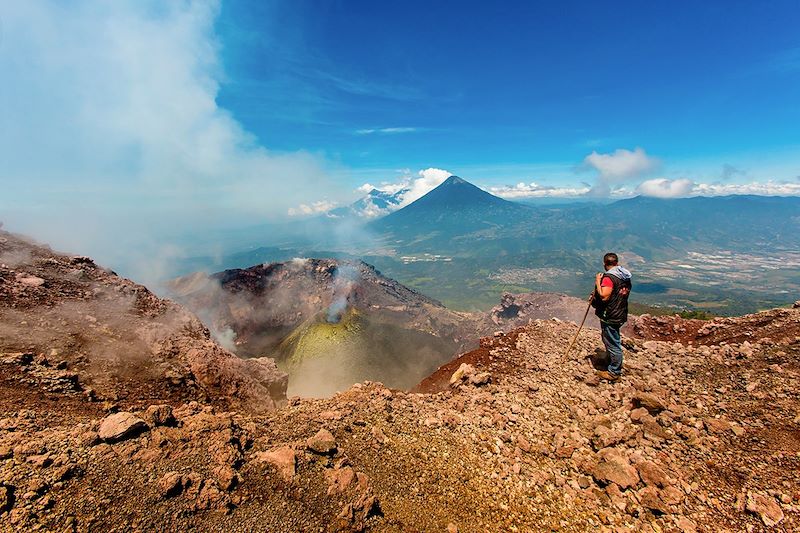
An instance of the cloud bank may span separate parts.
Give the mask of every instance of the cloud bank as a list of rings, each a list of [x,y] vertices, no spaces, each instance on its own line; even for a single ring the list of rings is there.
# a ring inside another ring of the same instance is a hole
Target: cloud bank
[[[696,183],[686,178],[671,180],[664,178],[643,181],[637,188],[635,192],[641,195],[660,198],[677,198],[695,196],[759,195],[768,196],[795,196],[800,195],[800,182],[772,181],[743,183],[739,184],[723,183]]]
[[[590,192],[591,188],[587,186],[579,187],[559,187],[541,185],[534,182],[527,183],[521,182],[512,186],[503,186],[491,187],[488,189],[490,193],[508,199],[533,198],[553,197],[558,198],[573,198],[587,195]]]

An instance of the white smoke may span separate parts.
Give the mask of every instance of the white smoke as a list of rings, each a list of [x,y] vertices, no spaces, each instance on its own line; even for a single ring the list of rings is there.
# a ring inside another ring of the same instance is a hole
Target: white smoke
[[[327,321],[331,323],[338,323],[348,306],[350,296],[358,280],[359,272],[357,268],[352,264],[340,262],[336,270],[333,286],[333,299],[327,311]]]
[[[204,235],[209,228],[264,222],[265,218],[280,216],[317,194],[336,200],[348,196],[329,179],[329,162],[306,152],[278,154],[269,151],[226,110],[217,103],[224,75],[215,23],[221,8],[218,0],[106,2],[101,0],[68,2],[46,1],[3,2],[0,65],[4,80],[0,87],[3,117],[0,121],[0,184],[0,211],[10,230],[29,234],[58,248],[92,256],[100,262],[118,269],[124,262],[126,273],[141,281],[158,277],[144,270],[164,270],[154,263],[182,254],[187,234]]]

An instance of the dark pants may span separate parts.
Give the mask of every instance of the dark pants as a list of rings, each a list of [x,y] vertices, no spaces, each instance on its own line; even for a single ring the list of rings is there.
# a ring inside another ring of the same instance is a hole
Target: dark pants
[[[619,376],[622,372],[623,356],[620,331],[620,325],[612,325],[601,321],[601,327],[602,339],[607,353],[609,357],[608,373]]]

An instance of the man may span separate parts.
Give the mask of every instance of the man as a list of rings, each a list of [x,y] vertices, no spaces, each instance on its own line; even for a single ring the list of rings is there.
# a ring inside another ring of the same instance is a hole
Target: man
[[[614,253],[607,253],[603,258],[605,273],[597,273],[596,278],[595,292],[591,303],[601,322],[601,333],[603,342],[609,357],[609,364],[606,370],[598,372],[598,376],[609,381],[615,381],[620,378],[622,371],[623,356],[621,342],[620,328],[627,321],[628,307],[628,298],[632,287],[631,280],[631,273],[626,269],[618,265],[618,256]]]

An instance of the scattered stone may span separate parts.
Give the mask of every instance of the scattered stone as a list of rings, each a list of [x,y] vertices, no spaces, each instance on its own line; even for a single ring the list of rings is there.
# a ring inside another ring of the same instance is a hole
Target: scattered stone
[[[327,491],[329,495],[343,492],[347,489],[356,477],[356,473],[352,467],[346,466],[339,469],[325,470],[325,477],[329,487]]]
[[[635,423],[642,423],[645,418],[649,418],[651,416],[646,408],[642,407],[634,409],[630,412],[630,416],[631,420]]]
[[[601,482],[608,483],[613,483],[623,489],[635,486],[639,481],[639,476],[636,469],[632,466],[628,460],[617,452],[613,451],[604,455],[598,463],[594,470],[593,474],[595,479]]]
[[[313,451],[320,454],[328,454],[334,452],[336,449],[336,443],[335,438],[329,430],[322,428],[313,436],[307,439],[306,443],[308,448]]]
[[[601,381],[599,377],[595,372],[590,374],[584,374],[582,380],[585,384],[592,387],[596,387],[600,385]]]
[[[152,427],[165,426],[170,426],[174,425],[176,421],[173,412],[172,407],[168,405],[151,405],[146,410],[143,416],[145,421]]]
[[[476,370],[473,366],[467,363],[462,363],[456,371],[452,375],[449,381],[451,385],[457,385],[466,379],[475,374]]]
[[[651,415],[656,414],[666,409],[667,407],[663,401],[653,394],[642,392],[638,392],[633,398],[633,402],[636,407],[644,407]]]
[[[11,510],[13,503],[13,490],[11,487],[4,485],[0,485],[0,513],[2,513]]]
[[[374,439],[380,444],[385,444],[388,440],[384,432],[376,426],[371,427],[371,433]]]
[[[27,457],[27,462],[32,465],[36,467],[41,468],[47,467],[51,465],[53,461],[49,454],[43,454],[41,455],[31,455]]]
[[[275,467],[282,478],[288,482],[292,480],[295,474],[296,454],[292,448],[286,447],[280,447],[272,450],[257,453],[255,458],[259,461],[266,462]]]
[[[662,500],[659,495],[659,491],[653,486],[647,486],[638,491],[639,500],[642,505],[643,506],[650,510],[660,514],[665,514],[669,513],[669,508]]]
[[[690,519],[684,516],[676,516],[675,519],[675,526],[679,529],[681,533],[696,533],[697,529],[696,523]]]
[[[129,412],[120,412],[108,416],[101,421],[98,433],[99,438],[107,442],[116,442],[131,438],[136,436],[148,428],[146,422]]]
[[[158,482],[158,487],[160,498],[168,498],[176,496],[182,492],[183,488],[182,475],[178,472],[173,471],[165,474]]]
[[[644,461],[637,464],[636,467],[643,482],[648,485],[653,485],[660,488],[666,487],[669,483],[669,479],[665,471],[660,467],[651,461]]]
[[[477,386],[481,386],[489,383],[491,379],[491,373],[486,372],[479,373],[469,376],[469,382],[473,385]]]
[[[706,429],[711,433],[717,434],[721,434],[732,430],[731,423],[724,419],[709,418],[705,418],[704,422]]]
[[[784,518],[783,512],[780,506],[774,498],[758,493],[749,493],[747,499],[746,510],[760,517],[765,526],[771,527],[781,522]]]

